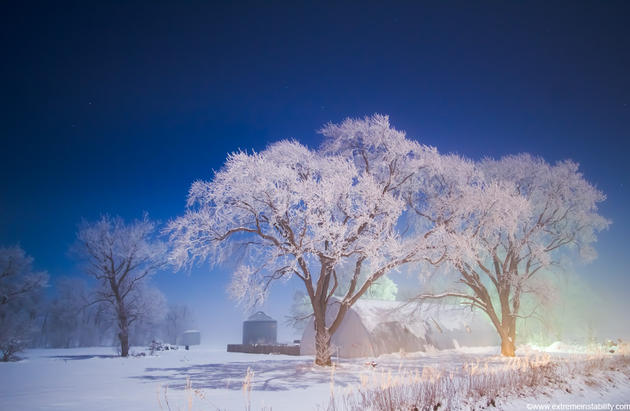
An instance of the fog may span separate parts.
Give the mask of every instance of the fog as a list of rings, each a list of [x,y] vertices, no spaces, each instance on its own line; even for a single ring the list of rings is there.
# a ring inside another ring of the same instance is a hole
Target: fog
[[[178,342],[166,328],[165,318],[172,307],[185,308],[188,313],[177,329],[178,334],[187,329],[201,330],[201,345],[224,350],[227,344],[241,343],[242,339],[242,324],[253,312],[262,311],[277,321],[279,343],[290,343],[301,338],[304,325],[295,327],[290,320],[294,295],[302,290],[300,282],[295,279],[274,285],[265,303],[248,310],[229,296],[228,290],[232,271],[225,267],[214,267],[204,264],[184,271],[162,270],[153,277],[150,284],[163,295],[164,301],[155,318],[146,320],[131,332],[132,345],[146,346],[154,339],[174,344]],[[540,281],[553,292],[546,294],[544,300],[535,299],[525,300],[523,312],[532,314],[519,320],[517,344],[549,345],[556,340],[583,345],[614,339],[630,340],[630,325],[624,314],[630,311],[630,302],[625,293],[628,285],[614,279],[614,270],[606,269],[606,261],[596,260],[592,264],[566,263],[566,268],[545,272]],[[117,343],[115,323],[102,312],[83,307],[94,284],[81,275],[67,278],[51,278],[46,292],[27,303],[36,305],[40,313],[30,331],[29,347],[71,347],[93,345],[110,345],[115,352]],[[396,300],[406,301],[423,292],[447,289],[455,285],[458,277],[447,267],[436,267],[428,265],[410,265],[400,270],[395,270],[388,276],[397,286]],[[68,299],[61,308],[58,300]]]
[[[602,280],[607,274],[594,275],[589,273],[594,269],[599,269],[598,263],[578,267],[581,272],[568,272],[549,274],[556,288],[552,302],[537,308],[535,317],[522,320],[518,343],[549,344],[558,340],[586,345],[592,337],[599,342],[620,338],[630,341],[630,323],[624,318],[624,313],[630,312],[630,302],[623,287],[610,287]],[[191,274],[167,274],[167,287],[172,289],[173,298],[180,303],[187,302],[193,311],[197,329],[202,332],[202,344],[224,349],[227,343],[240,343],[242,338],[242,323],[252,312],[239,307],[227,294],[230,272],[221,273],[206,267]],[[301,338],[302,328],[287,324],[294,293],[300,291],[300,284],[291,281],[285,284],[278,284],[272,289],[268,302],[257,308],[278,321],[278,342],[286,343]],[[455,282],[454,276],[437,269],[431,275],[417,267],[410,267],[402,272],[393,273],[390,277],[398,286],[397,300],[406,301],[428,287],[442,287]],[[177,291],[176,287],[185,289],[186,297]],[[208,287],[209,278],[220,276]]]

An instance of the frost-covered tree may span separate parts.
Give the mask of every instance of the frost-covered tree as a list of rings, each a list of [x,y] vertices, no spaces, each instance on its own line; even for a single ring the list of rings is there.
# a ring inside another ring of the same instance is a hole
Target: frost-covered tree
[[[501,351],[503,355],[514,356],[517,319],[530,314],[521,312],[523,297],[529,295],[543,296],[549,289],[538,274],[560,264],[560,257],[567,252],[575,251],[586,260],[594,258],[595,254],[592,245],[596,240],[596,233],[608,226],[609,222],[598,214],[597,204],[606,199],[604,195],[586,180],[578,170],[578,165],[570,161],[564,161],[551,165],[539,158],[525,154],[505,157],[499,160],[484,160],[456,179],[455,172],[436,185],[436,192],[443,193],[430,208],[433,213],[426,216],[440,226],[449,240],[444,244],[448,259],[459,275],[459,282],[463,284],[465,290],[421,295],[422,299],[453,297],[458,298],[486,312],[501,338]]]
[[[165,341],[171,344],[178,344],[178,339],[183,333],[185,331],[194,327],[195,322],[190,308],[186,305],[170,305],[162,324],[162,333]]]
[[[86,283],[82,279],[65,277],[57,280],[55,284],[56,295],[50,300],[46,306],[41,327],[41,333],[40,344],[45,347],[55,347],[68,348],[89,345],[99,345],[89,337],[87,342],[86,336],[91,336],[98,325],[93,315],[97,312],[98,307],[89,305],[89,293]]]
[[[47,273],[34,271],[32,264],[33,260],[18,246],[0,248],[0,361],[9,361],[15,358],[15,354],[25,348],[33,330],[34,322],[39,310],[40,291],[47,285],[48,277]]]
[[[102,216],[100,220],[93,222],[84,222],[80,225],[74,249],[86,264],[86,272],[97,281],[97,288],[91,303],[96,304],[105,304],[115,316],[122,357],[126,357],[129,352],[129,339],[130,327],[137,321],[150,314],[155,307],[154,295],[146,282],[165,264],[166,246],[155,238],[156,225],[145,216],[128,224],[119,217]]]
[[[156,287],[145,284],[136,291],[139,295],[138,304],[134,309],[138,314],[135,321],[130,325],[130,345],[147,345],[152,341],[159,338],[162,333],[162,328],[168,309],[166,298],[162,292]]]
[[[421,241],[406,241],[403,237],[404,224],[398,224],[406,206],[403,195],[411,184],[422,180],[436,154],[434,150],[407,139],[403,133],[391,128],[387,116],[374,116],[361,120],[347,120],[338,125],[329,124],[321,131],[328,139],[319,151],[310,150],[297,142],[283,141],[272,145],[262,152],[249,154],[240,152],[229,155],[223,168],[209,181],[196,181],[190,189],[186,214],[169,223],[174,262],[180,266],[207,259],[218,264],[239,256],[240,265],[234,272],[230,290],[235,299],[251,306],[264,300],[273,281],[295,278],[302,282],[313,311],[317,350],[316,364],[330,365],[330,336],[337,330],[347,311],[378,279],[397,267],[415,260],[425,246]],[[330,298],[341,285],[337,269],[350,266],[338,314],[330,322],[326,322],[326,312]]]
[[[65,277],[55,281],[56,294],[46,305],[42,320],[39,346],[66,348],[87,346],[108,345],[115,339],[119,341],[116,335],[117,329],[117,316],[114,308],[110,303],[96,300],[100,289],[90,290],[83,279]],[[143,296],[137,300],[142,301],[144,306],[136,310],[140,315],[129,325],[129,345],[142,345],[147,344],[161,334],[166,312],[165,297],[158,289],[149,285],[143,285],[141,290],[137,290]]]

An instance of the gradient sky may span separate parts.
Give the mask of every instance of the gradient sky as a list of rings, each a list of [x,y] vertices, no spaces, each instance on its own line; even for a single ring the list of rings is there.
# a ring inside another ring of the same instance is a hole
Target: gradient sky
[[[627,158],[630,138],[630,2],[432,2],[410,6],[380,2],[317,2],[297,7],[289,2],[258,2],[217,5],[205,1],[174,5],[163,2],[113,2],[97,5],[80,2],[50,2],[3,10],[0,27],[2,47],[1,81],[0,245],[20,244],[51,277],[82,274],[67,252],[81,218],[95,219],[104,212],[129,218],[139,217],[143,211],[164,222],[183,212],[187,190],[194,179],[208,179],[222,165],[227,153],[241,148],[261,150],[272,141],[292,137],[313,147],[321,141],[316,132],[324,123],[377,112],[391,115],[392,124],[423,143],[474,158],[529,151],[551,162],[569,157],[579,163],[587,178],[609,196],[600,211],[614,222],[596,245],[601,257],[592,264],[576,268],[612,309],[630,311],[630,280],[626,266],[630,228],[628,217],[630,162]],[[207,329],[218,311],[226,321],[221,331],[226,339],[239,341],[242,314],[224,294],[229,272],[202,267],[189,274],[160,273],[155,282],[171,301],[194,304],[201,330]],[[281,321],[288,308],[293,285],[276,287],[266,311]],[[288,330],[282,328],[280,337],[289,338]]]

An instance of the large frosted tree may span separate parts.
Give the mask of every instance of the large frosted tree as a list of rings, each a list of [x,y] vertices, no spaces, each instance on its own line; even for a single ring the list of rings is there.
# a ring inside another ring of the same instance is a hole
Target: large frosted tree
[[[551,165],[539,158],[524,154],[495,160],[489,159],[482,161],[457,178],[445,179],[435,184],[435,203],[431,208],[433,214],[424,216],[442,226],[450,240],[445,243],[448,260],[458,274],[463,290],[451,290],[435,294],[423,294],[420,298],[457,298],[485,312],[501,337],[501,353],[513,357],[515,350],[517,319],[529,315],[521,312],[523,298],[528,295],[539,297],[549,291],[539,280],[540,273],[562,264],[562,256],[573,252],[588,261],[596,256],[592,245],[596,240],[596,233],[608,226],[609,222],[598,214],[598,204],[605,199],[604,195],[585,179],[574,162],[564,161]]]
[[[86,272],[97,281],[97,288],[91,302],[95,304],[104,304],[113,314],[117,326],[121,352],[121,356],[126,357],[129,352],[129,335],[132,325],[146,318],[150,318],[159,305],[159,299],[155,297],[155,292],[147,283],[150,278],[165,263],[166,255],[165,245],[155,238],[155,224],[146,217],[126,224],[121,217],[102,216],[100,220],[93,222],[83,222],[79,228],[75,250],[86,265]]]
[[[230,291],[235,298],[249,306],[262,302],[274,281],[295,278],[302,283],[312,307],[316,337],[316,364],[330,365],[330,336],[336,331],[349,308],[381,277],[397,267],[418,259],[427,245],[419,241],[408,241],[402,233],[414,231],[400,222],[406,206],[403,194],[413,182],[420,181],[436,155],[435,150],[407,139],[404,134],[390,127],[387,117],[375,116],[361,120],[347,120],[339,125],[330,124],[321,131],[327,137],[325,145],[319,150],[311,150],[297,142],[281,141],[256,154],[240,152],[229,155],[223,168],[209,181],[196,181],[190,189],[186,214],[170,222],[173,261],[180,266],[207,259],[217,264],[238,256],[240,263],[233,275]],[[327,321],[326,312],[331,298],[340,285],[341,280],[345,291],[332,320]],[[348,271],[342,276],[336,271],[343,267]]]

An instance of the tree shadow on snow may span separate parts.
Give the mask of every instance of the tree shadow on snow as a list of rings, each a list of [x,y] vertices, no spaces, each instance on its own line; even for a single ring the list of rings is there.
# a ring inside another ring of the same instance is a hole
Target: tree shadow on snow
[[[200,389],[229,389],[238,390],[242,389],[244,379],[249,368],[255,373],[252,382],[252,390],[280,391],[301,388],[306,388],[314,384],[330,382],[330,370],[324,369],[314,369],[312,359],[306,359],[302,361],[270,360],[251,362],[237,362],[201,364],[175,368],[146,368],[147,375],[131,377],[149,382],[158,382],[171,388],[182,389],[186,387],[187,378],[190,378],[193,388]],[[335,381],[342,386],[347,385],[342,381]]]
[[[172,368],[145,368],[145,375],[129,377],[150,382],[156,382],[177,389],[185,389],[188,377],[194,389],[228,389],[241,390],[249,367],[255,373],[252,382],[252,390],[279,391],[310,387],[315,384],[331,383],[331,368],[314,367],[312,357],[293,360],[267,360],[251,362],[234,362],[199,364]],[[445,372],[462,373],[466,364],[483,362],[491,366],[499,365],[505,361],[498,357],[485,354],[478,355],[472,354],[443,352],[430,355],[411,356],[407,358],[385,357],[377,358],[376,368],[370,365],[370,359],[340,359],[334,373],[334,385],[342,387],[358,383],[361,375],[386,375],[388,371],[397,376],[402,372],[421,373],[426,366]]]
[[[96,358],[121,358],[119,357],[121,356],[112,354],[110,355],[58,355],[48,356],[48,358],[63,359],[64,361],[71,360],[84,360]]]

